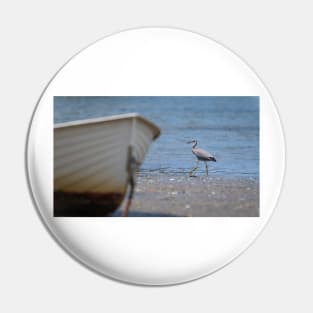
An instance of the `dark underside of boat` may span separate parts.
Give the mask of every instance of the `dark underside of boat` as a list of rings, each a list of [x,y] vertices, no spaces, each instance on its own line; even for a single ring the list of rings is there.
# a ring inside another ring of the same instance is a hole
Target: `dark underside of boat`
[[[54,193],[54,217],[103,217],[110,216],[120,205],[123,200],[124,195],[120,193],[87,193],[65,192],[59,191]]]

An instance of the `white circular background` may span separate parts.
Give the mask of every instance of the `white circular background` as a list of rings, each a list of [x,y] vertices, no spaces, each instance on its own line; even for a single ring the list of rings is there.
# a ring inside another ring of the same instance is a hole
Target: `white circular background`
[[[191,32],[165,28],[145,28],[122,32],[100,40],[75,56],[61,69],[50,83],[41,98],[34,114],[28,138],[27,163],[29,181],[35,203],[46,225],[57,240],[70,254],[93,270],[112,278],[138,284],[158,285],[179,283],[195,279],[213,272],[230,262],[249,246],[260,232],[270,217],[278,198],[283,178],[285,162],[283,134],[278,115],[269,93],[253,71],[231,51],[209,39]],[[53,96],[260,96],[260,217],[187,218],[83,218],[53,217]]]

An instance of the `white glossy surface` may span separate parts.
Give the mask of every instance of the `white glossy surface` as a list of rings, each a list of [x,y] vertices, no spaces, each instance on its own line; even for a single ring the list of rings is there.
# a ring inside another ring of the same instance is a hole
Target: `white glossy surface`
[[[176,30],[162,29],[141,29],[121,33],[104,39],[91,46],[72,59],[57,75],[50,84],[40,101],[34,117],[29,138],[28,163],[30,180],[36,202],[46,224],[61,244],[82,262],[97,271],[117,279],[142,284],[167,284],[187,281],[210,273],[222,267],[241,253],[253,241],[269,219],[278,197],[283,177],[284,167],[284,147],[283,136],[277,112],[267,91],[253,72],[234,54],[217,43],[193,33]],[[96,96],[103,95],[141,95],[236,96],[260,96],[260,114],[261,122],[260,145],[260,185],[261,197],[260,218],[133,218],[129,219],[117,218],[52,218],[52,183],[53,179],[52,162],[52,113],[54,95]]]

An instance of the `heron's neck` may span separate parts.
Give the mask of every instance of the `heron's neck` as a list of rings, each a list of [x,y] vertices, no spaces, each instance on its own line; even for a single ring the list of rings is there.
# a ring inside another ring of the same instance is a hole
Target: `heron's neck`
[[[193,146],[192,148],[194,149],[197,145],[197,141],[196,141]]]

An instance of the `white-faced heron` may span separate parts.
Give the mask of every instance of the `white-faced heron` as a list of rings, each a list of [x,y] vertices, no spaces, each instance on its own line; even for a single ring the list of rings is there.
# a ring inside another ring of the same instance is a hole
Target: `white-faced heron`
[[[198,168],[198,162],[201,161],[205,162],[207,177],[208,175],[208,166],[207,162],[210,161],[216,162],[216,161],[215,157],[208,152],[202,149],[196,148],[197,144],[197,140],[193,139],[195,140],[188,141],[187,143],[193,143],[192,150],[192,152],[196,157],[197,158],[196,163],[193,169],[189,172],[189,176],[192,176],[193,172]]]

